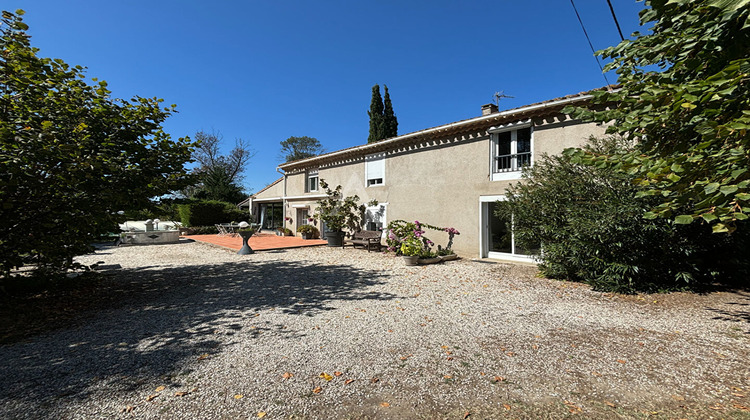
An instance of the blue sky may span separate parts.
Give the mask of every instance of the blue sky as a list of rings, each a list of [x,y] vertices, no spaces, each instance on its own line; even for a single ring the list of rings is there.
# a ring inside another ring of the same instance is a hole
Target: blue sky
[[[199,130],[222,133],[227,151],[233,146],[235,137],[248,140],[257,153],[245,172],[247,189],[255,192],[278,177],[279,143],[292,135],[317,137],[328,152],[365,143],[368,135],[368,111],[373,84],[388,85],[399,124],[399,135],[480,115],[480,105],[492,102],[493,92],[500,91],[515,98],[501,100],[500,108],[512,108],[605,85],[569,0],[490,1],[301,1],[198,1],[4,0],[3,10],[25,9],[32,45],[41,49],[40,56],[64,59],[69,64],[86,66],[88,76],[106,80],[115,97],[160,97],[180,111],[165,123],[165,129],[174,137],[191,136]],[[596,50],[615,44],[620,40],[606,0],[578,0],[576,4]],[[633,0],[611,0],[626,38],[638,28],[638,14],[644,4]]]

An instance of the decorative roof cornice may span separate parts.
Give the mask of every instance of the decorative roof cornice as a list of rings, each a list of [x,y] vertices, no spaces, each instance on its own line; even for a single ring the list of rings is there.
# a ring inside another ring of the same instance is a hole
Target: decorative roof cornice
[[[317,156],[298,160],[282,164],[277,167],[287,173],[300,171],[306,168],[321,166],[335,162],[344,162],[358,159],[367,155],[406,147],[419,142],[433,139],[437,137],[445,137],[476,129],[482,129],[520,119],[557,114],[564,106],[588,101],[593,96],[589,91],[537,103],[521,107],[498,112],[414,132],[368,144],[347,148]]]

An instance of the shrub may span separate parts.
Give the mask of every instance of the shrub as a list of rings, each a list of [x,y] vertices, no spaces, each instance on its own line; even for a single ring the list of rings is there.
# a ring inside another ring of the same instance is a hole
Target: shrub
[[[200,200],[189,203],[179,205],[178,209],[182,225],[187,227],[196,226],[208,226],[221,223],[228,223],[234,221],[239,221],[248,219],[249,215],[245,211],[237,209],[235,205],[231,203],[211,200]]]
[[[309,225],[302,225],[297,228],[297,232],[309,235],[313,237],[318,237],[319,233],[319,230],[314,226],[307,224]]]
[[[429,258],[441,255],[446,255],[453,254],[451,247],[453,243],[454,236],[461,234],[454,228],[443,228],[418,222],[408,222],[401,220],[393,220],[387,225],[388,233],[386,240],[388,246],[388,250],[396,253],[396,255],[418,255],[424,258]],[[427,237],[424,229],[428,229],[436,231],[445,231],[448,235],[448,243],[444,249],[438,244],[436,253],[431,250],[435,243]],[[407,249],[411,252],[414,245],[419,244],[420,248],[419,252],[415,254],[404,254],[404,250]],[[402,246],[405,242],[409,242],[406,248]]]
[[[583,149],[569,149],[559,156],[544,156],[524,172],[524,182],[513,185],[506,194],[507,201],[499,202],[497,216],[512,221],[515,238],[522,247],[542,243],[540,270],[545,276],[589,283],[597,290],[631,293],[641,291],[648,292],[695,288],[739,272],[736,258],[741,247],[736,246],[744,234],[738,231],[731,237],[712,235],[708,225],[677,225],[666,219],[646,220],[642,215],[655,204],[652,197],[636,195],[641,188],[633,183],[633,176],[611,167],[580,164],[577,155],[582,152],[608,154],[629,149],[629,144],[618,138],[594,140]]]

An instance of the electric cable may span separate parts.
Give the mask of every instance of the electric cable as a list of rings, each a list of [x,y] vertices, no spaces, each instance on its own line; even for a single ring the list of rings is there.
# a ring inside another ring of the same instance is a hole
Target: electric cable
[[[601,64],[588,34],[585,28],[584,24],[576,7],[573,0],[570,0],[571,4],[572,5],[579,22],[586,38],[594,56],[597,63],[601,71],[607,85],[609,88],[610,84]]]
[[[611,0],[607,0],[611,13],[615,23],[620,36],[622,41],[624,41],[624,37],[617,18],[614,9],[612,5]]]

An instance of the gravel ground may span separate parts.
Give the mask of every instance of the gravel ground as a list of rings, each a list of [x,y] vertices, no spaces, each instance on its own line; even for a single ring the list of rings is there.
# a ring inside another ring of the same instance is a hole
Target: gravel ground
[[[724,292],[704,296],[686,295],[621,297],[594,292],[585,286],[537,278],[533,267],[459,260],[431,266],[405,267],[400,259],[366,251],[323,247],[265,252],[244,256],[197,242],[158,246],[105,248],[79,259],[82,263],[120,264],[122,268],[108,271],[103,286],[107,288],[106,305],[68,327],[0,348],[0,418],[160,418],[191,419],[220,418],[464,418],[490,418],[503,413],[532,418],[536,406],[550,418],[565,413],[597,416],[606,410],[622,414],[665,407],[702,406],[728,411],[749,405],[750,371],[747,366],[750,332],[750,295]]]

